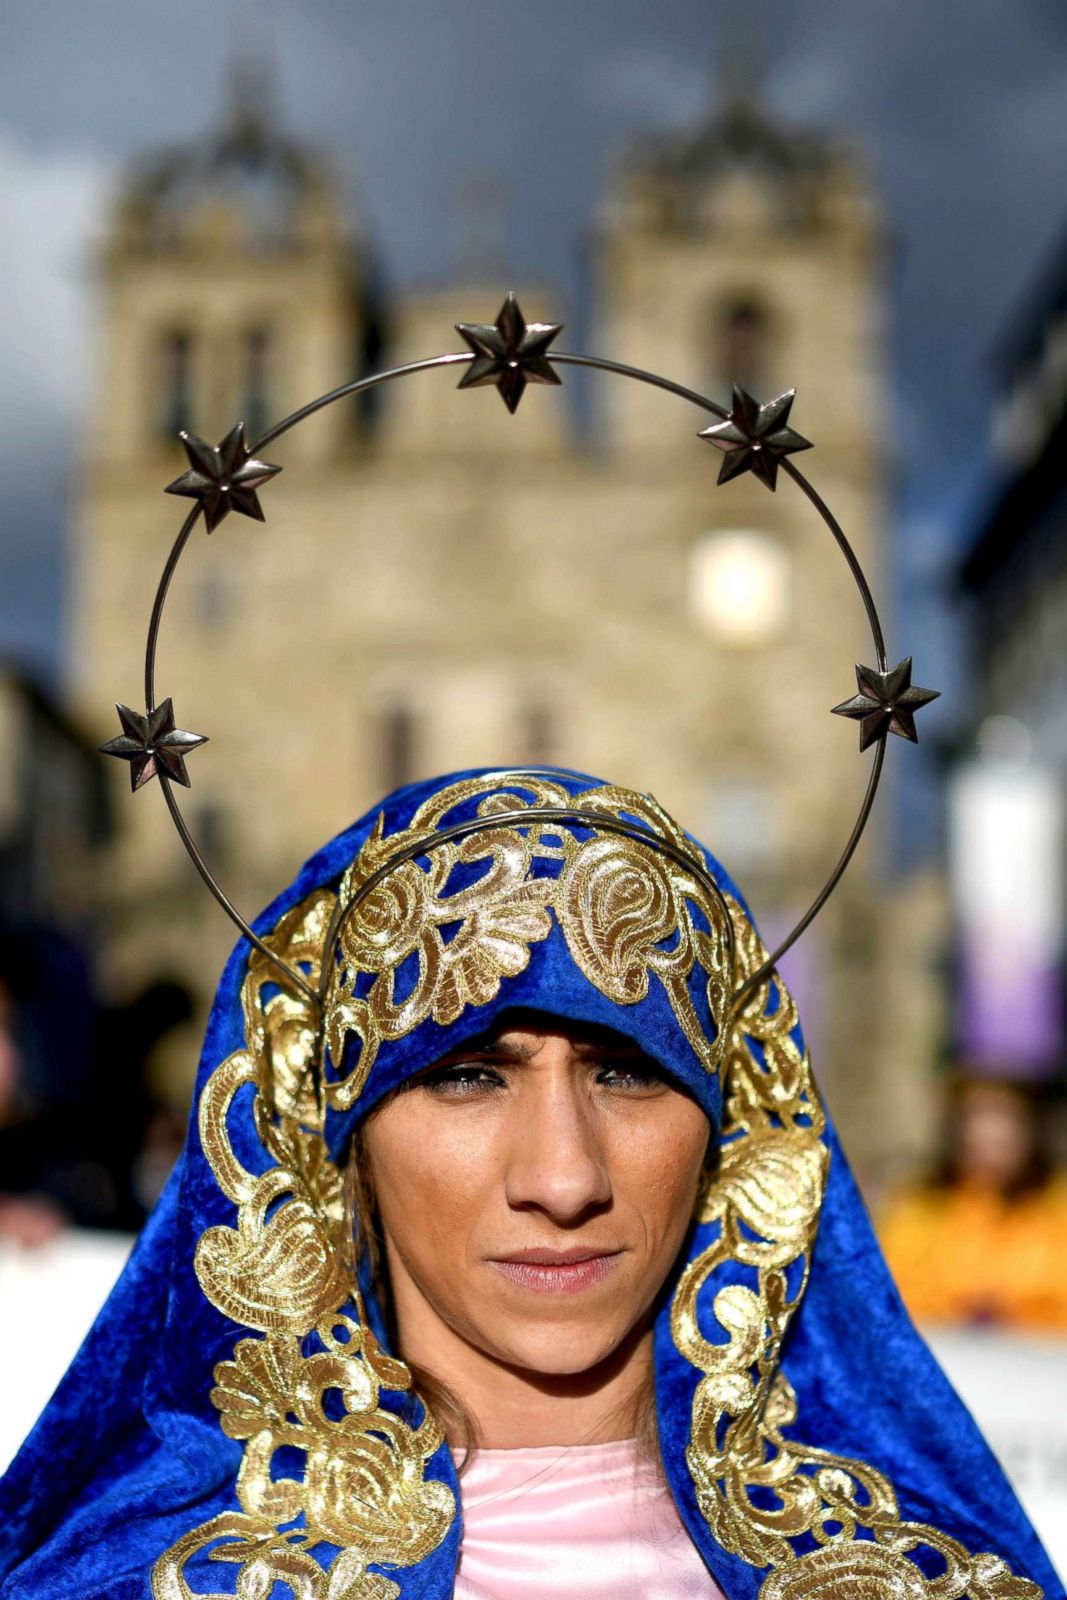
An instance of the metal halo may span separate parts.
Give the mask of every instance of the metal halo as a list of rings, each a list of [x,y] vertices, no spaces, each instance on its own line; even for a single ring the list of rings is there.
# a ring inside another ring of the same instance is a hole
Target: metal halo
[[[754,972],[731,995],[732,1013],[766,979],[825,904],[852,859],[872,809],[884,761],[886,733],[879,733],[862,802],[844,849],[814,899],[791,930]],[[203,858],[175,798],[172,783],[165,771],[157,772],[171,817],[186,851],[209,891],[242,934],[320,1010],[322,995],[301,973],[275,953],[237,911]],[[293,427],[335,402],[419,372],[474,363],[477,358],[472,352],[452,352],[386,369],[337,387],[287,415],[252,444],[250,454],[257,455]],[[879,673],[886,674],[888,663],[882,628],[871,592],[857,555],[836,519],[804,474],[784,456],[777,464],[800,489],[826,525],[846,561],[860,595],[868,620]],[[155,712],[155,662],[159,630],[170,584],[203,506],[197,503],[186,516],[165,563],[153,601],[146,643],[144,678],[146,715]],[[666,391],[725,421],[731,414],[723,406],[703,395],[651,371],[593,356],[551,351],[546,358],[551,363],[577,366],[622,376]],[[629,828],[613,819],[612,831],[628,833],[663,851],[665,841],[644,828]],[[722,901],[722,895],[708,873],[701,874],[688,857],[685,862]],[[442,839],[473,828],[458,825],[435,836]],[[384,869],[350,901],[345,913],[384,873]]]

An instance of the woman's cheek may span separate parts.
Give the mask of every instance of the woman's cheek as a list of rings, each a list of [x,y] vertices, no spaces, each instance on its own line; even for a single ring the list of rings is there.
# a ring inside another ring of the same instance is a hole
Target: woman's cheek
[[[662,1124],[641,1127],[619,1142],[615,1164],[619,1188],[624,1188],[629,1198],[666,1232],[683,1216],[686,1225],[694,1201],[707,1147],[709,1124],[705,1116],[687,1103],[682,1107],[671,1108],[676,1114],[664,1118]]]
[[[442,1116],[427,1119],[409,1131],[395,1162],[390,1160],[379,1181],[379,1199],[385,1223],[398,1241],[404,1239],[408,1253],[422,1260],[439,1260],[443,1254],[456,1254],[466,1236],[468,1222],[478,1215],[484,1205],[491,1165],[487,1160],[485,1136],[469,1125],[473,1119],[454,1118],[456,1128],[442,1127]]]

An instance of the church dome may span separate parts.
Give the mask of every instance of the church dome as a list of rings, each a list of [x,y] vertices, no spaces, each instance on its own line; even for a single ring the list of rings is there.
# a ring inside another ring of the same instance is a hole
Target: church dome
[[[776,180],[788,181],[825,168],[831,155],[831,146],[817,134],[787,130],[774,120],[756,98],[740,94],[727,101],[722,110],[706,119],[694,130],[660,140],[655,154],[662,169],[682,178],[706,178],[719,172],[744,168]]]
[[[325,211],[336,208],[326,162],[317,151],[295,139],[282,127],[271,77],[261,64],[234,69],[223,117],[200,138],[151,153],[132,170],[123,195],[122,217],[144,246],[171,249],[203,227],[205,218],[224,219],[227,233],[238,229],[245,248],[268,250],[284,248],[305,239],[310,224],[320,231]]]

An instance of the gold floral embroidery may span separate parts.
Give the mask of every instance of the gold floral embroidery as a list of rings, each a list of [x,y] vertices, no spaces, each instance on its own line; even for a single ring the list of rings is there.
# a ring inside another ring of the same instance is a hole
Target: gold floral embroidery
[[[796,1396],[778,1365],[780,1344],[804,1291],[826,1176],[825,1120],[807,1059],[792,1039],[797,1010],[784,986],[765,984],[710,1042],[702,1030],[687,987],[695,964],[704,970],[711,1017],[724,1018],[732,982],[755,970],[766,955],[742,908],[730,902],[738,973],[728,972],[722,910],[683,865],[639,842],[596,831],[595,813],[634,817],[697,860],[694,847],[654,801],[606,786],[575,797],[547,777],[502,773],[453,785],[429,799],[402,833],[385,837],[381,819],[343,879],[339,896],[321,889],[281,919],[270,942],[315,983],[336,909],[397,851],[432,834],[459,800],[480,794],[485,820],[525,803],[500,785],[520,786],[534,806],[588,806],[590,838],[563,824],[501,825],[479,835],[441,843],[390,871],[343,921],[327,999],[326,1034],[334,1064],[342,1063],[348,1033],[355,1035],[360,1054],[327,1093],[339,1109],[355,1103],[383,1040],[403,1038],[429,1016],[444,1023],[496,997],[503,978],[520,974],[556,919],[577,968],[616,1004],[637,1004],[656,977],[700,1062],[723,1073],[725,1106],[721,1160],[701,1195],[696,1221],[717,1226],[716,1239],[684,1270],[671,1306],[672,1333],[678,1349],[699,1371],[687,1457],[700,1509],[719,1545],[758,1567],[771,1567],[759,1600],[1041,1600],[1041,1590],[990,1554],[973,1555],[936,1528],[903,1520],[891,1484],[877,1468],[785,1438],[797,1415]],[[437,1548],[456,1515],[450,1487],[424,1474],[443,1437],[429,1412],[415,1428],[380,1403],[380,1389],[410,1389],[408,1369],[382,1352],[366,1324],[343,1231],[340,1176],[327,1154],[310,1068],[321,1045],[305,1000],[279,988],[269,963],[254,951],[242,992],[246,1044],[221,1064],[206,1084],[199,1111],[202,1146],[221,1191],[237,1206],[237,1226],[208,1228],[198,1245],[195,1267],[206,1296],[222,1311],[263,1337],[242,1339],[216,1370],[212,1397],[227,1435],[244,1443],[235,1511],[222,1513],[179,1539],[155,1564],[154,1600],[197,1600],[183,1569],[196,1554],[237,1565],[240,1600],[264,1600],[277,1582],[301,1600],[396,1600],[400,1587],[369,1563],[411,1567]],[[723,1342],[707,1339],[696,1316],[699,1294],[717,1268],[728,1260],[751,1270],[752,1282],[720,1288],[712,1304]],[[265,1172],[248,1171],[233,1146],[240,1117],[272,1159]],[[273,1476],[281,1449],[302,1453],[302,1477]],[[910,1554],[922,1547],[941,1556],[941,1576],[928,1580]],[[417,971],[406,996],[397,995],[397,970],[412,957]],[[455,867],[482,867],[474,882],[448,893]],[[534,857],[559,860],[558,877],[532,876]],[[325,1568],[312,1552],[324,1543],[338,1550]],[[774,1510],[754,1502],[758,1490],[770,1491]]]
[[[426,1465],[443,1438],[430,1412],[416,1428],[380,1404],[380,1389],[409,1390],[409,1369],[381,1351],[365,1321],[344,1236],[340,1173],[328,1158],[308,1069],[318,1044],[314,1020],[303,998],[278,990],[271,965],[255,951],[242,990],[246,1046],[226,1059],[211,1076],[200,1099],[199,1124],[204,1151],[220,1188],[238,1207],[237,1228],[218,1226],[204,1232],[196,1252],[196,1271],[205,1295],[222,1312],[265,1336],[240,1339],[230,1360],[216,1366],[213,1398],[225,1434],[245,1443],[236,1489],[240,1511],[223,1513],[188,1533],[158,1559],[151,1578],[155,1600],[196,1600],[183,1571],[189,1559],[207,1550],[211,1560],[239,1566],[236,1594],[246,1600],[268,1596],[277,1582],[302,1600],[396,1600],[398,1584],[368,1569],[370,1561],[412,1566],[436,1548],[453,1522],[456,1501],[448,1484],[425,1478]],[[336,897],[320,890],[280,920],[270,942],[290,963],[301,963],[316,980]],[[250,1086],[254,1098],[242,1114],[274,1163],[259,1175],[246,1170],[234,1148],[235,1097]],[[281,1449],[301,1452],[301,1477],[273,1476]],[[325,1568],[312,1552],[323,1543],[341,1548]],[[340,1396],[341,1408],[325,1406],[327,1394]]]
[[[157,1561],[152,1577],[155,1600],[196,1600],[183,1571],[196,1554],[240,1565],[237,1593],[245,1600],[267,1596],[276,1581],[307,1600],[394,1600],[399,1587],[368,1564],[414,1565],[436,1548],[452,1523],[456,1507],[450,1487],[424,1474],[443,1437],[429,1412],[415,1429],[379,1403],[380,1389],[408,1390],[411,1374],[379,1349],[364,1317],[345,1238],[340,1175],[327,1153],[310,1069],[321,1043],[304,997],[279,988],[273,966],[257,950],[241,990],[246,1044],[217,1067],[200,1097],[199,1126],[204,1153],[221,1190],[237,1207],[237,1225],[209,1227],[199,1241],[194,1264],[205,1295],[223,1313],[264,1336],[239,1340],[232,1360],[218,1364],[212,1396],[225,1432],[245,1446],[236,1488],[240,1511],[219,1515],[181,1539]],[[363,1042],[356,1072],[329,1091],[338,1107],[354,1103],[382,1038],[402,1038],[429,1015],[444,1023],[496,997],[501,980],[525,969],[532,944],[549,937],[554,911],[578,966],[608,995],[628,1004],[643,998],[655,973],[700,1059],[713,1071],[720,1051],[704,1038],[685,983],[697,961],[704,966],[714,1016],[722,1014],[729,989],[721,935],[722,908],[711,905],[694,875],[631,839],[589,837],[536,823],[521,832],[512,825],[427,850],[425,868],[416,860],[400,863],[358,905],[343,926],[327,1004],[327,1037],[339,1062],[349,1029]],[[461,798],[481,794],[485,819],[525,804],[499,787],[509,775],[451,785],[422,806],[404,833],[385,838],[381,820],[342,880],[341,902],[400,847],[431,832]],[[316,983],[339,897],[322,889],[281,918],[269,943]],[[694,848],[652,800],[603,786],[589,793],[600,810],[634,817],[691,854]],[[263,1171],[248,1171],[235,1148],[234,1120],[242,1117],[272,1161]],[[574,804],[560,784],[522,777],[534,805]],[[455,866],[485,863],[485,870],[466,889],[446,893]],[[407,998],[396,998],[397,968],[414,955],[419,978]],[[302,1453],[301,1478],[273,1476],[281,1449]],[[532,876],[534,856],[560,861],[559,878]],[[341,1548],[325,1569],[312,1553],[321,1543]],[[366,998],[353,992],[360,972],[374,979]],[[327,1413],[324,1395],[340,1394],[343,1414]],[[707,927],[692,919],[688,901],[700,905]],[[450,922],[457,928],[446,944],[439,929]]]
[[[864,1541],[824,1547],[796,1560],[770,1575],[761,1586],[760,1600],[882,1600],[929,1600],[929,1596],[966,1596],[973,1600],[1026,1600],[1038,1591],[1030,1581],[1012,1576],[1002,1560],[984,1554],[970,1559],[958,1544],[939,1534],[931,1541],[928,1529],[904,1526],[902,1531],[884,1544]],[[927,1580],[903,1552],[924,1544],[936,1548],[946,1561],[946,1571],[935,1580]]]
[[[710,1014],[722,1018],[728,997],[723,910],[684,866],[639,841],[606,833],[579,841],[570,825],[533,822],[521,831],[514,825],[431,846],[424,867],[414,860],[403,861],[354,906],[342,924],[327,1003],[327,1039],[331,1060],[345,1074],[327,1087],[332,1104],[344,1110],[356,1103],[383,1041],[402,1038],[428,1018],[448,1025],[468,1007],[493,1001],[503,980],[526,970],[533,945],[550,936],[553,913],[577,967],[601,992],[621,1005],[644,999],[652,974],[659,980],[685,1036],[709,1073],[718,1070],[722,1041],[706,1037],[686,986],[696,963],[705,970]],[[339,899],[345,905],[386,861],[432,833],[459,802],[483,795],[477,813],[488,821],[496,814],[536,806],[570,807],[603,815],[632,818],[700,863],[695,847],[652,799],[612,786],[598,786],[575,796],[548,777],[502,773],[458,782],[436,793],[416,811],[406,829],[386,837],[379,821],[342,880]],[[474,883],[449,894],[448,887],[456,867],[485,867]],[[397,999],[397,971],[406,960],[415,962],[416,974],[404,997]],[[534,859],[561,861],[559,877],[533,876]],[[500,790],[508,781],[521,787],[530,800]],[[356,994],[360,977],[372,979],[366,994]],[[452,925],[458,930],[447,942],[441,930]]]
[[[763,984],[732,1023],[724,1066],[724,1118],[720,1166],[709,1176],[695,1220],[719,1225],[715,1240],[683,1271],[671,1306],[672,1335],[678,1351],[702,1373],[694,1398],[687,1461],[701,1513],[720,1546],[755,1566],[774,1568],[760,1588],[761,1600],[1041,1600],[1042,1591],[991,1554],[970,1555],[958,1542],[928,1525],[903,1520],[891,1483],[876,1467],[785,1438],[798,1413],[795,1393],[778,1366],[781,1341],[804,1293],[828,1166],[823,1113],[806,1055],[791,1037],[798,1019],[792,997],[776,978],[774,1010],[771,983]],[[732,1282],[715,1294],[712,1309],[722,1340],[707,1339],[697,1318],[698,1296],[712,1274],[727,1261],[752,1270],[752,1285]],[[739,905],[731,901],[740,982],[765,959],[765,951]],[[944,1566],[937,1579],[927,1578],[908,1554],[922,1547],[937,1552]],[[822,1547],[802,1555],[792,1543],[806,1535]]]
[[[927,1590],[922,1575],[907,1558],[870,1543],[825,1548],[778,1570],[761,1587],[760,1600],[817,1600],[828,1593],[838,1600],[924,1600]]]

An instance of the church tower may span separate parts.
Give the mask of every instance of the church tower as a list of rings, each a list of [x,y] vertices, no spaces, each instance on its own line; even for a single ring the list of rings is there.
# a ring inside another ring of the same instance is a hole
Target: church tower
[[[202,140],[148,157],[130,173],[102,261],[103,317],[101,392],[107,403],[107,436],[89,435],[92,464],[151,468],[153,476],[175,459],[177,429],[190,426],[207,435],[226,428],[240,415],[250,440],[304,396],[321,392],[350,377],[378,336],[375,316],[367,301],[368,264],[364,245],[348,217],[326,160],[284,133],[270,76],[263,67],[244,67],[233,72],[224,117]],[[344,445],[352,419],[340,411],[295,446],[306,459],[325,459]]]
[[[188,505],[159,492],[188,465],[177,438],[183,427],[215,443],[241,419],[249,441],[305,398],[324,392],[377,360],[381,329],[369,252],[326,159],[286,133],[269,72],[260,63],[233,72],[222,117],[200,139],[142,157],[127,174],[98,264],[97,383],[84,430],[72,591],[71,676],[88,725],[108,733],[115,699],[141,708],[144,635],[149,606],[169,547]],[[296,571],[291,552],[271,546],[269,529],[234,518],[190,553],[174,583],[160,642],[159,696],[173,695],[178,721],[208,717],[208,735],[248,746],[253,712],[246,706],[242,727],[226,725],[239,700],[243,667],[252,700],[263,705],[252,683],[279,618],[256,614]],[[112,930],[104,965],[119,986],[162,964],[199,981],[224,954],[231,936],[194,881],[157,794],[119,801],[119,835],[104,914]],[[243,838],[234,785],[223,760],[205,764],[184,802],[191,828],[221,873],[237,873],[236,893],[260,893],[260,853]],[[285,467],[331,475],[368,451],[373,415],[351,404],[331,409],[292,436]],[[265,744],[272,740],[273,712],[257,718]],[[160,895],[172,906],[171,919],[158,915]],[[206,943],[202,959],[190,956],[202,932]],[[112,773],[116,789],[129,787],[126,773]]]
[[[815,446],[794,460],[834,510],[867,572],[893,648],[885,553],[884,461],[879,424],[883,370],[883,232],[876,204],[853,154],[832,139],[786,129],[769,113],[753,83],[733,81],[712,114],[683,134],[639,141],[620,164],[603,207],[597,253],[596,348],[623,362],[664,373],[729,407],[735,382],[763,403],[795,387],[790,424]],[[854,691],[853,662],[873,660],[862,603],[835,542],[798,489],[782,474],[773,495],[750,472],[718,487],[719,453],[693,441],[694,424],[676,402],[638,385],[611,384],[599,396],[603,439],[623,482],[645,556],[648,605],[662,614],[659,676],[666,693],[683,697],[689,734],[682,811],[737,875],[759,913],[770,945],[793,923],[837,859],[860,805],[870,756],[857,756],[855,727],[828,712]],[[853,1062],[879,1055],[884,1016],[871,977],[884,971],[878,814],[840,890],[784,966],[805,1003],[822,1077],[845,1121],[866,1121],[879,1071],[858,1084]],[[872,1143],[869,1127],[852,1131],[861,1160]]]

